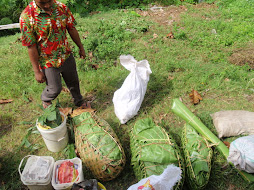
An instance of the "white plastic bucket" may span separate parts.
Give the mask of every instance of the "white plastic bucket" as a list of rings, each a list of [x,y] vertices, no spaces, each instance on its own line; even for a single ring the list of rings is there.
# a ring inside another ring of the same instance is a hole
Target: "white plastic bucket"
[[[51,183],[53,170],[54,162],[54,158],[49,156],[42,156],[28,155],[21,160],[18,170],[20,175],[21,180],[25,186],[26,185],[30,190],[53,190],[53,187]],[[38,158],[39,157],[49,161],[49,167],[48,174],[44,179],[32,180],[25,177],[26,172],[28,172],[30,167],[31,167]],[[24,159],[28,157],[26,164],[22,172],[21,171],[21,167],[24,160]]]
[[[80,158],[76,157],[72,159],[60,160],[56,161],[54,164],[52,179],[52,186],[53,186],[55,190],[68,190],[72,188],[73,183],[78,183],[82,181],[84,181],[84,176],[82,168],[82,162]],[[57,181],[57,170],[64,161],[71,161],[72,163],[77,165],[78,175],[76,179],[73,182],[69,183],[58,184]]]
[[[49,129],[42,129],[39,127],[38,126],[38,120],[36,123],[37,128],[41,134],[46,145],[49,151],[54,152],[58,152],[62,150],[67,146],[68,142],[68,133],[66,123],[66,117],[61,111],[60,113],[63,117],[64,115],[64,120],[61,125],[55,128]]]

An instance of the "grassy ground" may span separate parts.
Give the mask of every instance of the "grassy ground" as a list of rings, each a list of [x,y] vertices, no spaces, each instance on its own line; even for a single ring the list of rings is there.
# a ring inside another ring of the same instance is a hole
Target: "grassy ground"
[[[211,4],[185,5],[176,7],[172,6],[164,9],[146,10],[115,10],[93,14],[86,18],[76,17],[79,24],[77,28],[80,33],[88,55],[85,61],[76,57],[82,93],[87,100],[93,100],[92,107],[97,110],[97,115],[106,120],[116,132],[124,148],[127,158],[127,162],[123,172],[114,180],[104,183],[108,190],[126,189],[132,184],[137,182],[130,164],[131,154],[129,144],[129,131],[138,119],[150,117],[158,124],[162,126],[172,134],[180,145],[180,133],[184,122],[171,112],[172,99],[181,98],[186,105],[212,132],[216,133],[210,114],[223,110],[241,110],[254,111],[253,103],[254,99],[254,65],[252,56],[254,47],[253,32],[254,24],[254,2],[243,0],[227,0]],[[0,99],[13,99],[13,102],[6,104],[0,104],[0,173],[1,189],[25,189],[20,180],[17,169],[21,159],[28,154],[45,155],[53,156],[55,160],[67,158],[65,152],[53,153],[48,151],[42,139],[34,128],[36,119],[42,112],[40,105],[40,94],[45,84],[38,84],[34,79],[26,48],[21,46],[19,33],[13,36],[0,37],[0,58],[1,62],[0,89]],[[114,107],[112,101],[113,94],[122,84],[128,73],[120,64],[118,59],[121,54],[131,54],[138,60],[148,59],[152,72],[145,97],[138,115],[124,125],[120,124],[114,113]],[[215,148],[214,153],[211,176],[206,189],[254,189],[253,185],[248,184],[226,161]],[[69,93],[62,92],[58,99],[63,107],[74,107]],[[193,89],[197,90],[204,99],[199,104],[194,106],[190,102],[189,94]],[[92,178],[91,174],[84,168],[85,178]],[[171,32],[175,35],[173,39],[166,36]],[[91,64],[99,65],[99,69],[95,70]],[[77,48],[73,47],[75,56],[77,56]],[[29,136],[28,129],[33,132]],[[183,189],[188,189],[186,184]]]

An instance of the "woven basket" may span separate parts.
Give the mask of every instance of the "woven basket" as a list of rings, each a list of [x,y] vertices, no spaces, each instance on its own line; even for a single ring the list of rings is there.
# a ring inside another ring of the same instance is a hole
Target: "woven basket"
[[[130,142],[132,157],[131,164],[132,162],[134,172],[138,180],[148,177],[152,175],[159,175],[163,173],[164,169],[166,169],[168,165],[173,164],[178,167],[182,170],[181,179],[174,187],[175,190],[180,190],[183,186],[185,174],[185,169],[183,159],[181,155],[180,150],[177,145],[173,138],[169,136],[169,135],[162,127],[155,125],[151,119],[147,118],[147,119],[140,120],[136,123],[130,134]],[[161,161],[160,158],[152,158],[155,153],[159,155],[163,155],[164,158]],[[143,150],[149,147],[150,146],[153,151],[149,152]],[[137,123],[140,127],[137,130]]]
[[[181,140],[185,159],[187,178],[187,182],[190,189],[197,190],[204,189],[209,181],[210,174],[211,168],[211,161],[213,152],[208,143],[206,139],[199,135],[190,125],[186,124],[183,130]],[[195,173],[193,166],[197,167],[198,164],[204,164],[206,165],[207,171],[201,171],[203,172],[197,174],[197,170]],[[194,166],[194,161],[195,161],[195,165]]]
[[[124,151],[116,135],[113,130],[108,123],[104,120],[98,117],[93,113],[85,112],[80,115],[73,118],[74,123],[75,139],[75,144],[78,151],[81,159],[87,168],[89,168],[95,177],[100,181],[109,181],[117,177],[123,169],[126,161]]]

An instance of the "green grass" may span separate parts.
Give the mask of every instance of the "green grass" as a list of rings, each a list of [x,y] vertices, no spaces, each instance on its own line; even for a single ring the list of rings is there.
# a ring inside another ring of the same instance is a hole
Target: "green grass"
[[[124,148],[127,158],[127,162],[123,172],[114,180],[103,184],[109,189],[126,189],[136,181],[130,162],[129,131],[138,119],[150,117],[174,136],[179,145],[181,132],[184,122],[171,112],[172,99],[181,97],[184,103],[212,132],[216,133],[210,114],[223,110],[244,110],[253,111],[254,73],[247,64],[243,66],[239,66],[229,63],[228,58],[235,50],[254,46],[253,34],[254,22],[254,7],[252,1],[238,0],[227,0],[218,2],[209,8],[201,7],[185,4],[188,10],[181,15],[181,19],[171,27],[158,24],[148,17],[138,16],[132,13],[133,10],[114,10],[86,17],[75,16],[78,22],[78,29],[87,53],[93,52],[92,61],[88,57],[84,60],[76,58],[80,81],[81,90],[84,97],[88,99],[92,96],[95,98],[91,106],[97,110],[97,115],[106,120],[116,132]],[[37,118],[43,112],[40,108],[40,95],[45,85],[36,82],[26,50],[17,39],[21,36],[19,34],[0,38],[0,67],[1,71],[0,80],[0,99],[14,99],[12,103],[0,105],[0,169],[1,189],[24,189],[17,170],[20,160],[28,154],[45,155],[53,156],[55,160],[67,158],[64,152],[54,153],[48,151],[41,137],[37,133],[32,133],[27,137],[31,145],[27,144],[18,149],[29,128],[34,126]],[[148,59],[152,72],[146,94],[138,115],[122,126],[114,113],[114,107],[112,102],[113,94],[122,84],[128,73],[119,63],[120,54],[131,54],[138,60]],[[225,190],[229,187],[236,189],[249,189],[254,188],[243,180],[239,174],[229,165],[219,152],[215,149],[210,180],[206,189],[210,190],[217,189]],[[195,106],[190,103],[189,95],[193,88],[203,96],[203,101]],[[73,106],[69,93],[62,92],[58,98],[62,107]],[[172,30],[176,39],[169,39],[165,37]],[[97,64],[101,67],[97,70],[92,69],[88,64]],[[84,168],[85,178],[92,178],[91,174]],[[74,46],[74,53],[77,58],[77,48]],[[156,38],[152,37],[155,32],[159,36]]]

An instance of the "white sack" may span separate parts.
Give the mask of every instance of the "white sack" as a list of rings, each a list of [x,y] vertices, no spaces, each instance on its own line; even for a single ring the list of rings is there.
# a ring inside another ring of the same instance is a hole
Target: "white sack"
[[[149,80],[149,76],[152,72],[150,68],[150,66],[147,60],[144,60],[137,62],[132,55],[121,55],[120,58],[120,62],[126,69],[130,71],[130,73],[125,80],[120,89],[119,89],[114,93],[113,100],[115,113],[118,118],[122,124],[126,123],[127,121],[136,115],[140,108],[140,107],[145,95],[147,87],[147,84]]]
[[[241,137],[237,139],[230,144],[229,155],[227,159],[228,161],[233,163],[237,169],[243,170],[249,173],[254,173],[254,135],[252,135],[250,136]]]
[[[213,123],[218,133],[218,138],[225,137],[235,136],[242,135],[250,135],[254,134],[254,112],[252,112],[241,110],[232,110],[230,111],[220,111],[213,114],[211,114],[212,120],[213,118]]]
[[[172,165],[167,166],[167,167],[161,175],[153,175],[147,178],[145,178],[141,180],[137,183],[129,187],[127,190],[143,190],[141,189],[148,190],[169,190],[173,189],[174,185],[180,180],[181,180],[181,174],[182,172],[180,168],[171,164]]]

